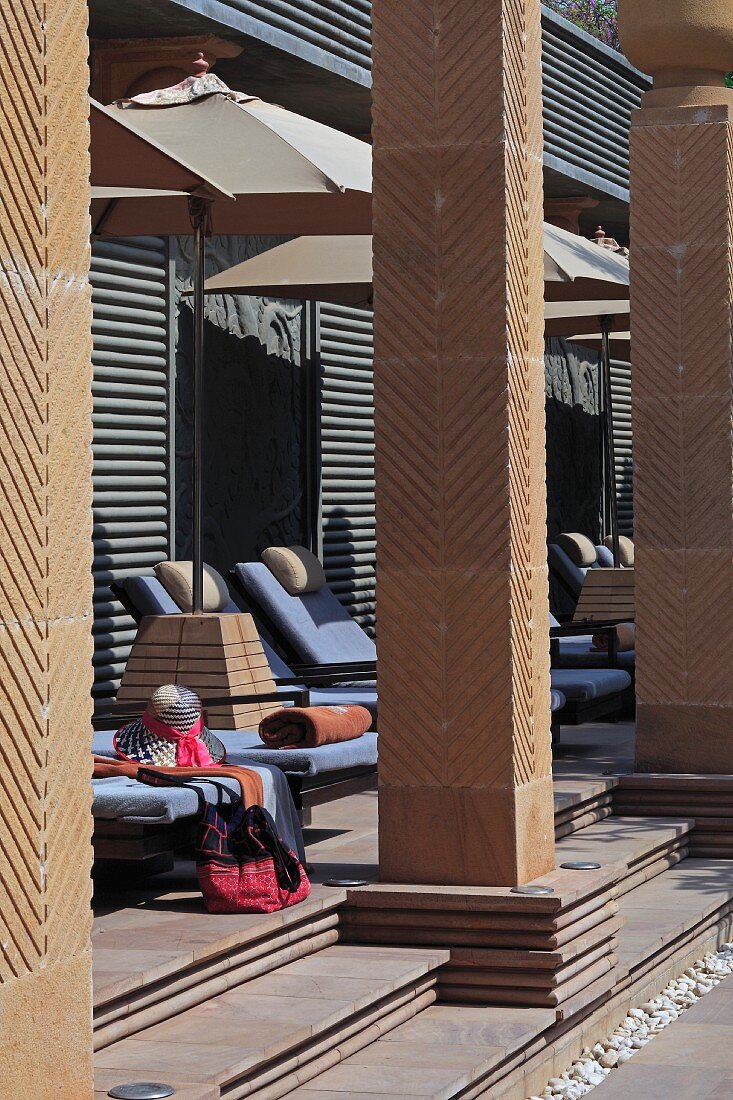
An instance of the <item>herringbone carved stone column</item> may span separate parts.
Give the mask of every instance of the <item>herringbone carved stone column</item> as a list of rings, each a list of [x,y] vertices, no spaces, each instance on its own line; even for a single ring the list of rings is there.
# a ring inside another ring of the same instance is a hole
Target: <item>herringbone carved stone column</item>
[[[374,0],[374,245],[378,567],[380,779],[380,871],[382,880],[434,884],[513,885],[545,873],[554,865],[548,660],[543,349],[542,138],[539,1],[530,0]]]
[[[637,644],[637,770],[646,771],[733,773],[733,449],[731,431],[733,412],[733,96],[719,89],[720,105],[641,109],[635,116],[632,133],[632,320],[636,541]]]
[[[19,0],[4,6],[0,148],[3,176],[0,228],[0,636],[0,1024],[2,1059],[0,1093],[4,1096],[82,1100],[92,1094],[90,936],[91,796],[90,792],[91,584],[91,317],[89,283],[89,195],[86,6],[83,0]]]

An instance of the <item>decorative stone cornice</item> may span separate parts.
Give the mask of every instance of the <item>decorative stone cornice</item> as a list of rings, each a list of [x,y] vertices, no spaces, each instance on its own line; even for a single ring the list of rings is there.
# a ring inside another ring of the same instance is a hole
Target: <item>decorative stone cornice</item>
[[[619,30],[623,50],[631,62],[654,77],[654,89],[644,96],[644,107],[671,107],[733,103],[733,90],[726,86],[726,75],[733,70],[733,3],[728,0],[618,0]]]

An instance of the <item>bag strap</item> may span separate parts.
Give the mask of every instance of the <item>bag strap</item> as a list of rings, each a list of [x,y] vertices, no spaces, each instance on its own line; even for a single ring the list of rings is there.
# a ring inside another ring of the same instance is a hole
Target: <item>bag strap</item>
[[[299,860],[293,855],[279,836],[275,822],[270,814],[264,807],[258,806],[249,807],[248,813],[267,834],[268,838],[268,847],[271,852],[279,884],[293,893],[299,888],[301,881],[301,868]]]
[[[155,786],[163,786],[168,785],[192,790],[198,797],[200,813],[205,809],[207,801],[199,785],[201,782],[209,784],[217,790],[217,810],[222,807],[226,798],[231,806],[242,803],[242,799],[225,785],[219,782],[212,777],[200,776],[185,779],[162,772],[152,768],[139,767],[137,775],[137,780]]]

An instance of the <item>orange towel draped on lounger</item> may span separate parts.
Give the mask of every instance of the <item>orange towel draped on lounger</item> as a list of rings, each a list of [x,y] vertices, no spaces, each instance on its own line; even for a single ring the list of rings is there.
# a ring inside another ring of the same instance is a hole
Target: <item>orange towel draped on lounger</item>
[[[228,778],[237,780],[240,784],[243,804],[247,807],[254,805],[262,806],[264,797],[261,776],[253,770],[240,766],[182,767],[171,767],[139,764],[123,760],[94,756],[93,779],[111,778],[122,775],[136,780],[139,769],[152,770],[184,779]]]
[[[265,717],[260,723],[259,733],[262,740],[269,748],[314,748],[324,745],[352,740],[362,736],[370,728],[372,721],[371,713],[363,706],[334,706],[294,707],[281,709]]]

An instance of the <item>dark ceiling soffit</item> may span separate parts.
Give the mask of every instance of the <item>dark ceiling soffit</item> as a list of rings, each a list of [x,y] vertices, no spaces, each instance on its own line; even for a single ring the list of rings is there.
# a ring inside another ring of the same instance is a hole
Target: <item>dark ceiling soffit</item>
[[[578,183],[580,187],[574,189],[575,193],[588,194],[601,199],[612,197],[628,205],[630,201],[630,193],[628,189],[615,185],[609,181],[600,178],[591,172],[570,164],[563,160],[545,151],[543,155],[543,162],[546,168],[565,178]]]
[[[371,87],[371,72],[364,67],[340,58],[317,46],[304,41],[296,35],[273,27],[253,17],[238,11],[228,4],[215,0],[169,0],[174,4],[219,25],[226,30],[231,38],[231,31],[266,44],[308,62],[365,87]]]

